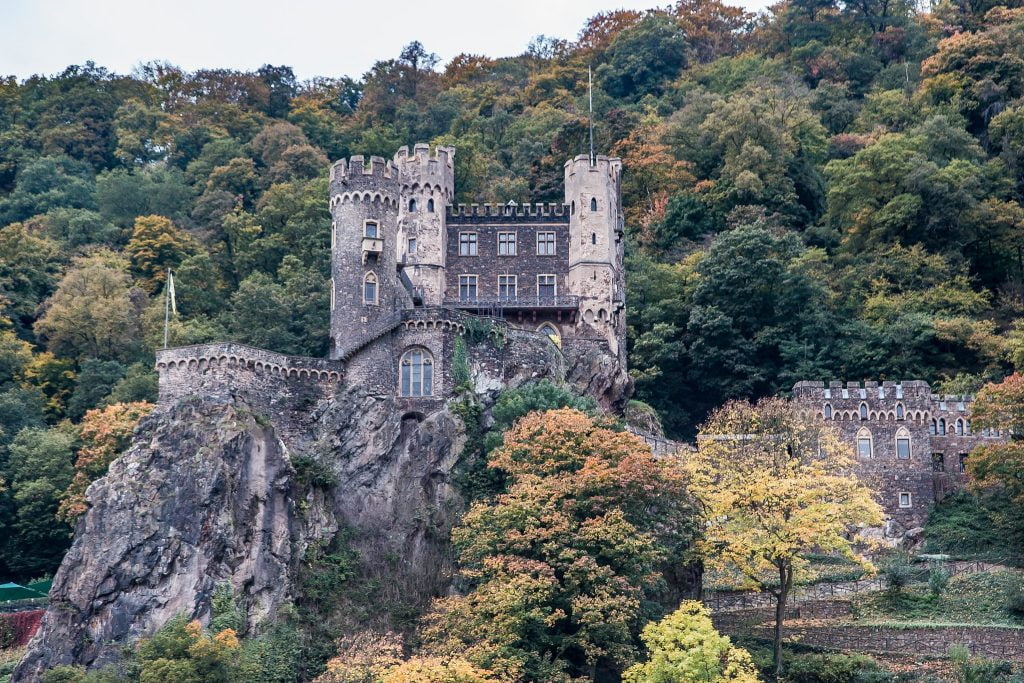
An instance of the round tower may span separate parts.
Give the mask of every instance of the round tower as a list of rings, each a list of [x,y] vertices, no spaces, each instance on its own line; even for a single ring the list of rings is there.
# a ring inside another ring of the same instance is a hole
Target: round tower
[[[622,165],[620,159],[599,155],[592,160],[586,155],[580,155],[565,163],[565,203],[569,208],[569,271],[567,281],[569,293],[580,297],[578,325],[585,333],[586,327],[606,339],[614,353],[621,355],[625,352],[624,286],[624,248],[620,185]]]
[[[412,154],[405,145],[399,149],[394,158],[394,165],[398,169],[401,185],[401,194],[399,203],[398,260],[411,281],[423,304],[427,306],[438,306],[442,304],[445,290],[446,242],[446,208],[454,198],[454,147],[437,147],[433,155],[429,146],[421,143],[414,146]]]
[[[392,163],[379,157],[371,157],[367,163],[362,155],[336,162],[330,170],[330,207],[332,219],[331,314],[331,333],[330,356],[333,360],[346,357],[388,325],[396,312],[408,302],[408,295],[399,280],[396,269],[398,220],[400,189],[399,173]]]

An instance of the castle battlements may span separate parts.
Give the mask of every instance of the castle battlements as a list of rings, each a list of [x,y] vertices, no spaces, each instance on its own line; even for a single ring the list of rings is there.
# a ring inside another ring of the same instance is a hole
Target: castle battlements
[[[455,152],[455,148],[448,146],[439,146],[431,153],[430,145],[425,143],[419,143],[413,146],[413,153],[410,155],[408,146],[401,146],[393,157],[395,166],[402,167],[407,161],[415,161],[420,163],[429,162],[434,162],[441,166],[453,168]]]
[[[343,159],[336,162],[330,167],[330,182],[356,182],[370,178],[384,178],[397,180],[399,176],[398,169],[393,162],[378,156],[370,156],[368,163],[364,155],[354,155],[347,161]]]
[[[591,164],[591,158],[585,154],[580,154],[565,162],[564,166],[567,177],[574,175],[579,172],[585,172],[594,173],[603,172],[610,178],[617,180],[621,174],[622,166],[621,158],[615,157],[611,157],[604,155],[595,155],[593,164]]]
[[[569,211],[566,205],[558,203],[549,203],[497,204],[485,203],[483,204],[468,204],[448,205],[447,210],[447,217],[450,222],[463,222],[477,220],[488,222],[501,222],[507,220],[519,222],[534,220],[564,223],[568,224],[569,216]]]

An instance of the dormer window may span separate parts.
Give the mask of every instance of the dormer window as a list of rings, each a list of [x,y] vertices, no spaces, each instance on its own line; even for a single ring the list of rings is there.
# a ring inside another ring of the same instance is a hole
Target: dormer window
[[[372,220],[368,220],[364,222],[364,237],[376,239],[379,233],[379,222]]]

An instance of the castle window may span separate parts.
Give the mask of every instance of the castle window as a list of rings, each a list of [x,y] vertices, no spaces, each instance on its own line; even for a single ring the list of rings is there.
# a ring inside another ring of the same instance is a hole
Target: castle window
[[[516,232],[498,232],[498,256],[516,256]]]
[[[965,421],[965,434],[969,435],[972,433],[971,430],[971,424],[970,420],[966,420],[968,421]]]
[[[991,436],[991,432],[989,428],[985,427],[982,432],[983,437],[989,437]]]
[[[459,275],[459,295],[460,301],[467,302],[472,302],[477,300],[477,289],[478,275]]]
[[[862,427],[857,434],[857,450],[859,458],[870,459],[873,455],[872,439],[870,431]]]
[[[946,435],[946,423],[943,417],[938,420],[938,435],[942,435],[942,436]]]
[[[415,255],[417,247],[417,242],[416,238],[408,238],[408,246],[407,253],[410,255]]]
[[[576,211],[575,201],[573,199],[571,202],[571,215],[575,215]]]
[[[433,363],[431,355],[423,349],[414,349],[406,352],[402,357],[400,364],[401,380],[400,385],[401,395],[407,397],[417,397],[432,396]]]
[[[560,337],[557,329],[550,323],[543,323],[538,329],[539,332],[546,335],[554,341],[558,341]]]
[[[964,424],[962,419],[957,419],[955,423],[955,431],[956,435],[960,436],[964,434]]]
[[[336,222],[332,222],[331,231],[331,247],[333,250],[336,246]]]
[[[427,210],[430,214],[435,212],[435,206],[434,199],[430,198],[432,199],[428,199],[427,204]]]
[[[861,420],[868,420],[868,409],[865,403],[861,403],[859,409],[859,416]]]
[[[459,252],[460,256],[478,256],[478,236],[476,232],[459,232]]]
[[[517,293],[517,275],[498,275],[498,281],[499,299],[502,301],[512,301],[516,299]]]
[[[595,212],[598,210],[598,206],[596,198],[591,198],[590,205],[590,210],[591,212]]]
[[[937,435],[937,422],[935,418],[932,418],[929,427],[929,431],[930,435]]]
[[[553,301],[556,295],[556,276],[552,274],[537,275],[537,295],[542,300],[546,300]]]
[[[336,305],[335,282],[333,278],[330,281],[330,310],[334,310]]]
[[[958,468],[960,473],[966,473],[966,464],[968,455],[965,453],[960,453],[958,456]]]
[[[416,199],[413,198],[409,200],[408,205],[408,211],[411,212],[415,212],[417,209],[417,204]]]
[[[900,427],[896,433],[896,454],[898,459],[904,459],[909,460],[911,457],[911,443],[910,434],[907,429]]]
[[[932,453],[932,466],[933,472],[945,472],[944,454],[942,453]]]
[[[897,403],[896,408],[896,420],[905,420],[905,413],[903,405],[901,403]]]
[[[912,494],[909,492],[900,492],[898,495],[898,504],[900,508],[912,508]]]
[[[824,415],[824,419],[828,420],[832,420],[832,407],[829,403],[825,403],[823,411]]]
[[[378,302],[378,282],[377,277],[373,272],[369,272],[364,276],[363,289],[363,303],[369,305],[376,305]]]
[[[371,238],[377,238],[379,229],[379,222],[371,220],[364,221],[364,237]]]
[[[592,244],[596,245],[596,233],[592,233]]]
[[[555,232],[544,231],[537,233],[537,255],[555,255],[556,251]]]

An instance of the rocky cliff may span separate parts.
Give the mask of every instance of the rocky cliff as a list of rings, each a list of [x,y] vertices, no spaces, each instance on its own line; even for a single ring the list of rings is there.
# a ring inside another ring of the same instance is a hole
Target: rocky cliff
[[[395,582],[427,596],[444,592],[449,578],[447,535],[464,507],[452,476],[465,440],[465,427],[448,402],[436,401],[429,412],[410,411],[400,398],[369,394],[358,386],[341,387],[335,395],[312,404],[303,412],[279,410],[266,396],[240,390],[227,382],[225,389],[164,403],[140,423],[132,445],[87,492],[90,508],[80,521],[72,547],[55,577],[49,609],[12,681],[35,681],[43,670],[59,664],[98,666],[115,659],[124,642],[152,633],[178,613],[207,621],[215,586],[230,583],[253,628],[271,616],[291,598],[303,555],[312,542],[329,541],[342,526],[355,531],[356,547],[367,562],[385,552],[402,558]],[[488,408],[500,388],[542,378],[574,379],[609,405],[623,402],[616,394],[629,385],[621,368],[588,354],[567,364],[540,356],[536,362],[490,378],[475,377],[479,400]],[[300,471],[311,463],[329,473],[328,482],[311,483]]]

